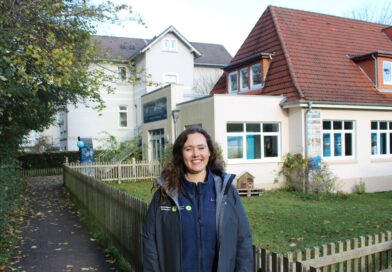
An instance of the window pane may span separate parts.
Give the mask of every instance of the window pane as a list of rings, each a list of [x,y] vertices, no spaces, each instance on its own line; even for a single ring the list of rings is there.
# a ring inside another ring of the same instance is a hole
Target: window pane
[[[389,136],[389,154],[392,154],[392,133],[390,133]]]
[[[323,156],[326,157],[330,157],[331,155],[330,137],[330,134],[329,133],[325,133],[324,135],[323,133]]]
[[[256,65],[251,66],[252,80],[252,86],[258,85],[262,83],[261,69],[261,65],[260,64],[256,64]]]
[[[237,91],[238,89],[238,82],[237,73],[232,73],[234,74],[230,74],[230,90],[233,91]]]
[[[353,150],[352,143],[352,133],[345,133],[345,155],[347,156],[351,156],[353,155],[352,148]]]
[[[228,123],[227,126],[227,132],[243,132],[243,124],[241,123]]]
[[[386,154],[387,152],[387,134],[385,133],[380,133],[380,154]]]
[[[263,132],[279,132],[279,125],[277,124],[263,124]]]
[[[249,78],[248,73],[248,68],[244,68],[246,69],[241,69],[241,89],[248,89],[248,82]]]
[[[277,157],[278,155],[278,137],[276,136],[264,136],[264,157]]]
[[[260,132],[260,124],[256,124],[248,123],[246,125],[246,131],[249,132]]]
[[[127,107],[125,106],[119,106],[120,111],[126,111],[127,109]]]
[[[247,159],[260,159],[261,157],[261,139],[260,135],[248,135],[246,136],[246,140],[247,146],[246,144],[247,152]]]
[[[389,122],[389,129],[392,130],[392,122]]]
[[[334,156],[342,156],[342,134],[340,133],[335,133],[334,136]]]
[[[378,128],[378,122],[372,121],[371,124],[371,129],[373,130],[377,130]]]
[[[331,121],[323,121],[323,129],[326,130],[330,130],[331,128]]]
[[[384,83],[391,83],[392,81],[392,71],[391,73],[392,67],[392,62],[390,62],[384,61],[383,64],[383,73]]]
[[[125,112],[120,112],[120,126],[123,127],[127,127],[127,113]]]
[[[377,133],[371,133],[371,153],[372,155],[376,155],[377,153]]]
[[[228,158],[231,159],[242,158],[243,156],[243,140],[242,136],[229,136],[227,137],[228,153]]]
[[[386,130],[387,128],[387,122],[379,122],[380,128],[380,130]]]
[[[344,129],[348,130],[352,130],[353,128],[353,122],[345,121],[344,124]]]
[[[334,130],[341,130],[342,128],[342,121],[335,121],[334,120],[333,125]]]

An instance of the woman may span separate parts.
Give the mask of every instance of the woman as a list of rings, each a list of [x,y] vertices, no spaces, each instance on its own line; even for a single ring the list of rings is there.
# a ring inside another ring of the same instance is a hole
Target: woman
[[[252,237],[248,221],[238,193],[232,184],[235,176],[223,173],[223,164],[217,160],[217,153],[209,136],[202,128],[188,128],[179,135],[173,146],[173,157],[163,171],[161,178],[156,181],[161,186],[155,193],[148,210],[143,232],[144,271],[186,272],[197,271],[220,271],[224,272],[237,271],[253,271]]]

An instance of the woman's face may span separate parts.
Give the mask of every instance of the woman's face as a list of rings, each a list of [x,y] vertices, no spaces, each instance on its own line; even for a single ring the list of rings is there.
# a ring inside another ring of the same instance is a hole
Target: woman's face
[[[201,173],[205,171],[209,160],[210,154],[206,139],[203,134],[199,133],[194,133],[188,135],[182,151],[184,163],[185,164],[187,173],[192,174],[197,174]]]

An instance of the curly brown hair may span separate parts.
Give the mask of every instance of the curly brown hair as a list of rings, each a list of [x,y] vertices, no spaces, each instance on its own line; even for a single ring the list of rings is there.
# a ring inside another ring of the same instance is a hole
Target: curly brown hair
[[[198,133],[202,134],[205,137],[210,154],[209,160],[207,166],[208,169],[217,175],[222,175],[224,168],[224,163],[217,158],[217,151],[211,138],[209,134],[203,129],[199,127],[190,127],[183,131],[177,138],[174,143],[172,151],[172,158],[163,170],[161,176],[163,180],[163,185],[161,188],[161,194],[166,196],[166,192],[171,191],[184,192],[183,187],[182,180],[186,170],[183,157],[183,148],[186,141],[187,141],[188,135]]]

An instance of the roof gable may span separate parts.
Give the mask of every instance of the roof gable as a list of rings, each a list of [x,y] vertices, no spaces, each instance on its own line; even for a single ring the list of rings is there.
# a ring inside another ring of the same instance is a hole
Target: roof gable
[[[187,39],[172,26],[170,26],[160,34],[152,39],[146,46],[139,51],[139,54],[141,54],[147,51],[148,50],[164,37],[169,33],[170,33],[174,34],[177,38],[185,44],[195,56],[195,57],[199,57],[202,55],[201,54]],[[132,57],[135,58],[136,56]]]

